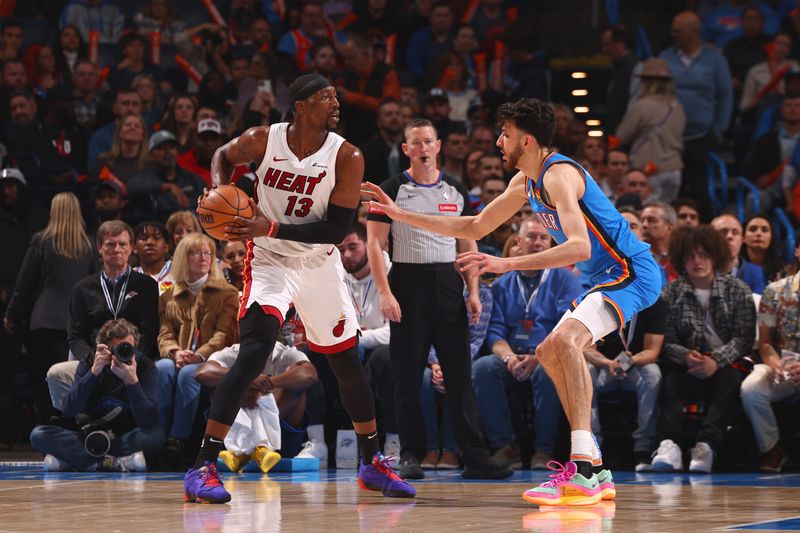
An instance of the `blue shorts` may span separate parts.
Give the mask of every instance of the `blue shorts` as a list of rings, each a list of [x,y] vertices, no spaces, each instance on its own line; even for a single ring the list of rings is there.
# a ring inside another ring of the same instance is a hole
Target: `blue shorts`
[[[601,293],[603,300],[613,308],[619,320],[620,329],[636,314],[654,304],[659,297],[662,287],[662,276],[658,265],[648,251],[628,259],[627,269],[620,264],[615,264],[600,274],[591,278],[594,286],[575,300],[572,305],[573,309],[588,295],[597,292]]]

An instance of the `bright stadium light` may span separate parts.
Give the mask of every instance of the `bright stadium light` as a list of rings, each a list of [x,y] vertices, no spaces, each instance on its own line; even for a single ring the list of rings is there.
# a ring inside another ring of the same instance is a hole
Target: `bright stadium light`
[[[592,130],[588,131],[588,136],[593,137],[601,137],[603,136],[603,132],[600,130]]]
[[[577,72],[572,72],[571,75],[572,79],[584,79],[588,77],[586,72],[585,72],[575,71]]]
[[[576,113],[582,114],[584,113],[588,113],[590,110],[588,106],[576,106],[578,107],[574,107],[573,111]]]
[[[575,89],[571,91],[572,96],[579,97],[586,96],[589,94],[587,89]]]
[[[589,119],[584,123],[589,127],[597,127],[601,125],[601,121],[598,119]]]

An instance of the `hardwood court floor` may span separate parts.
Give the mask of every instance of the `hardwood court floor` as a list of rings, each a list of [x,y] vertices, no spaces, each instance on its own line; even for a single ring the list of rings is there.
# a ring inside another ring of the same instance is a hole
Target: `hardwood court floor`
[[[180,474],[87,474],[75,473],[45,474],[37,469],[0,469],[0,531],[54,531],[63,532],[126,531],[252,532],[335,532],[443,531],[448,533],[521,531],[554,532],[678,532],[691,533],[737,529],[767,531],[800,531],[800,475],[765,476],[749,474],[721,474],[710,476],[618,473],[618,500],[590,507],[540,509],[521,500],[522,491],[543,478],[542,472],[517,472],[510,481],[483,483],[461,481],[456,472],[435,472],[416,484],[419,493],[416,500],[394,500],[359,490],[351,472],[327,471],[311,474],[229,475],[224,479],[234,498],[229,505],[183,504]]]

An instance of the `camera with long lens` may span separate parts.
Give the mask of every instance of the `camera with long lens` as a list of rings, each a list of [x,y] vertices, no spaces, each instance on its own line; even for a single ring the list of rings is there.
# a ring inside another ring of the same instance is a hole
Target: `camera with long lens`
[[[88,415],[84,414],[78,415],[75,420],[80,428],[80,432],[83,437],[85,449],[91,456],[101,458],[106,456],[109,452],[113,441],[116,437],[115,433],[110,427],[112,423],[122,412],[122,407],[116,407],[99,419],[91,420]]]
[[[126,342],[122,342],[114,346],[111,350],[112,354],[120,363],[125,364],[129,364],[135,355],[135,350],[134,346],[130,343]]]

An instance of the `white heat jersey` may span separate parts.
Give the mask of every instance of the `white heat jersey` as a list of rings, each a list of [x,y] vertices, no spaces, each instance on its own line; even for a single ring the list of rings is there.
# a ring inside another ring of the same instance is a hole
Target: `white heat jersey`
[[[264,158],[256,172],[255,190],[258,207],[268,219],[284,224],[304,224],[326,220],[329,199],[336,182],[335,164],[339,148],[345,140],[331,131],[318,151],[300,161],[289,148],[287,140],[288,123],[278,123],[270,126],[267,146]],[[297,256],[312,255],[331,248],[329,244],[310,244],[265,237],[258,237],[253,240],[255,245],[285,256]]]

